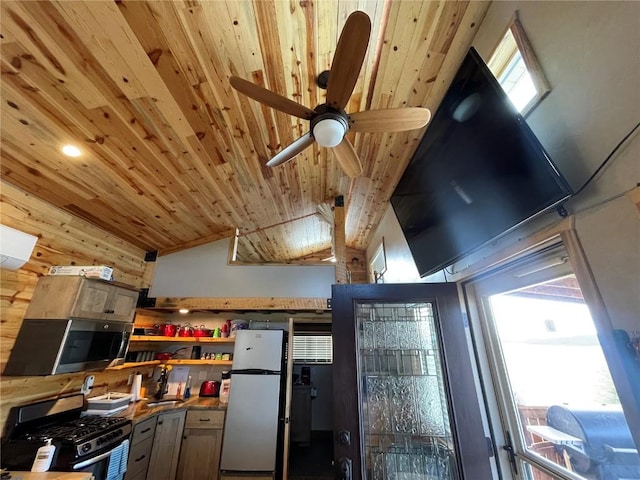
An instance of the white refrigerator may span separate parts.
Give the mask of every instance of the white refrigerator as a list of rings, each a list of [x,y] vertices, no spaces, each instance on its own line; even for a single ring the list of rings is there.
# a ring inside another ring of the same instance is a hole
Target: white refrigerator
[[[227,474],[278,474],[282,463],[284,391],[286,339],[286,332],[279,330],[239,330],[236,335],[229,400],[225,423],[220,469]]]

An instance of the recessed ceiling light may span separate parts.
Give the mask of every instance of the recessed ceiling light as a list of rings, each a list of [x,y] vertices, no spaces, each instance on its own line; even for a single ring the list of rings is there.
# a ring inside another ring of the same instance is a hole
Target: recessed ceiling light
[[[185,314],[189,313],[189,309],[185,308],[180,308],[178,313]]]
[[[72,157],[77,157],[81,155],[81,150],[77,147],[73,145],[64,145],[62,148],[62,152],[66,155]]]

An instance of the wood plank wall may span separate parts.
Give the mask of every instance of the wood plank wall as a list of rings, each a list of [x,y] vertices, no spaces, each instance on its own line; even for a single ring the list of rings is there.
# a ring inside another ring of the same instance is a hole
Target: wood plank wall
[[[0,207],[2,224],[38,237],[31,259],[18,271],[0,270],[0,371],[3,371],[39,277],[45,275],[51,265],[109,265],[115,268],[115,280],[139,288],[149,286],[145,272],[144,251],[51,205],[41,201],[5,182],[0,182]],[[9,409],[15,405],[60,394],[79,391],[85,373],[39,377],[0,377],[0,427],[3,431]],[[96,372],[94,395],[108,391],[127,391],[128,371]]]

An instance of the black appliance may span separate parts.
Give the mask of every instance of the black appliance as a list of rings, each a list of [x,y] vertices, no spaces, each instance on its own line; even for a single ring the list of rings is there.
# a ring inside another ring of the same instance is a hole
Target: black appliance
[[[476,51],[472,47],[461,65],[453,81],[391,197],[391,202],[421,277],[444,268],[477,248],[515,228],[536,215],[557,206],[570,197],[571,189],[554,165],[542,146]]]
[[[132,429],[131,420],[118,417],[106,417],[94,415],[81,416],[84,406],[84,397],[81,393],[54,399],[37,402],[11,409],[2,441],[2,449],[1,466],[9,470],[29,471],[32,465],[39,447],[45,445],[46,439],[51,439],[56,448],[50,471],[91,472],[96,480],[105,480],[111,457],[116,451],[121,456],[119,461],[126,462],[125,447]]]
[[[581,474],[594,474],[598,480],[640,479],[640,458],[622,410],[620,406],[604,406],[584,408],[578,408],[561,405],[553,405],[547,409],[547,424],[555,429],[577,438],[580,442],[559,447],[565,449],[571,461],[572,469]]]
[[[3,374],[17,376],[49,375],[94,370],[102,370],[107,367],[124,363],[133,326],[131,322],[107,320],[71,318],[73,319],[25,319],[22,324]]]

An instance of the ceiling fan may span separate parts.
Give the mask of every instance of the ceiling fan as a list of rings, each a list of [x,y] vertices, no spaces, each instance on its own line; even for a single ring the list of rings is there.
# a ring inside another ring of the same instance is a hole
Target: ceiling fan
[[[282,150],[267,162],[267,166],[271,167],[283,164],[291,160],[315,141],[321,146],[332,147],[337,159],[345,173],[352,178],[358,177],[362,172],[362,164],[352,144],[345,135],[348,130],[359,132],[396,132],[420,128],[428,123],[431,113],[427,108],[416,107],[370,110],[348,114],[344,111],[358,79],[368,45],[371,27],[371,23],[367,14],[357,10],[349,16],[341,33],[331,67],[327,88],[326,103],[311,109],[263,87],[235,76],[230,77],[232,87],[249,97],[282,112],[310,121],[311,125],[310,131]]]

